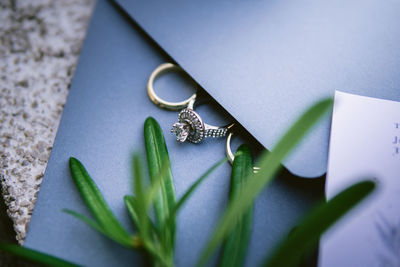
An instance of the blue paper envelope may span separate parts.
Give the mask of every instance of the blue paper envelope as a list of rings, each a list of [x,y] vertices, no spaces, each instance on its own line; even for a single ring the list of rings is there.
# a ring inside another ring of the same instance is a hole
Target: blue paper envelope
[[[68,166],[68,157],[73,156],[82,161],[112,209],[128,231],[133,232],[133,228],[123,202],[123,195],[132,194],[131,167],[131,156],[134,151],[144,152],[143,124],[147,116],[153,116],[160,124],[165,134],[171,160],[175,186],[178,198],[206,170],[225,156],[224,150],[225,139],[206,140],[198,145],[176,142],[175,137],[169,134],[170,125],[177,120],[177,113],[160,109],[149,100],[146,91],[146,83],[151,71],[161,63],[172,60],[135,24],[116,6],[105,0],[99,0],[88,31],[50,158],[28,230],[25,246],[87,266],[141,266],[142,261],[138,253],[132,252],[109,240],[72,216],[61,212],[64,207],[91,216],[72,181]],[[281,238],[285,237],[296,224],[299,218],[318,200],[323,196],[324,179],[301,179],[283,170],[258,198],[255,204],[254,232],[248,252],[246,266],[257,266]],[[176,266],[194,266],[227,204],[231,167],[227,162],[211,174],[197,190],[179,214],[178,220],[176,258]],[[195,86],[192,81],[170,74],[157,81],[156,86],[161,96],[174,100],[190,96]],[[198,111],[211,123],[219,124],[228,122],[233,119],[217,104],[200,106]],[[252,144],[258,143],[249,136],[243,139]],[[216,256],[210,262],[209,266],[215,266]]]
[[[157,81],[156,87],[161,96],[176,101],[190,96],[198,83],[217,103],[198,107],[206,123],[223,124],[235,119],[250,133],[242,138],[247,142],[270,149],[279,137],[304,109],[324,96],[333,95],[333,88],[384,98],[399,99],[399,52],[396,48],[400,38],[395,18],[397,1],[381,3],[373,0],[361,5],[361,1],[340,1],[324,6],[316,1],[308,1],[302,4],[293,1],[263,2],[218,1],[212,4],[188,2],[118,1],[119,5],[103,0],[99,0],[91,22],[32,218],[25,245],[81,264],[92,266],[123,266],[140,265],[140,257],[108,240],[70,216],[61,212],[64,207],[89,215],[72,181],[68,168],[68,158],[73,155],[82,161],[118,217],[127,229],[132,229],[122,199],[123,195],[131,193],[130,158],[134,151],[143,152],[143,122],[149,114],[158,120],[166,136],[177,195],[181,195],[205,170],[224,156],[224,139],[207,140],[198,145],[177,143],[168,132],[178,113],[158,109],[148,98],[145,88],[148,77],[154,68],[164,62],[178,62],[195,81],[175,75],[169,75]],[[302,179],[284,169],[258,198],[255,204],[254,231],[248,252],[246,266],[257,266],[279,239],[287,235],[299,219],[323,194],[323,179]],[[176,266],[193,266],[226,205],[231,167],[226,163],[209,177],[185,206],[178,219]],[[311,177],[321,176],[325,171],[329,119],[318,126],[284,164],[295,175]],[[217,262],[215,256],[210,264]]]
[[[400,25],[399,21],[400,1],[360,0],[337,0],[328,2],[316,0],[296,1],[291,0],[275,1],[211,1],[116,0],[137,23],[222,106],[267,149],[272,149],[281,135],[305,109],[323,97],[333,96],[334,89],[368,96],[400,101]],[[330,119],[325,119],[283,164],[293,173],[301,176],[314,177],[324,174],[326,170]]]

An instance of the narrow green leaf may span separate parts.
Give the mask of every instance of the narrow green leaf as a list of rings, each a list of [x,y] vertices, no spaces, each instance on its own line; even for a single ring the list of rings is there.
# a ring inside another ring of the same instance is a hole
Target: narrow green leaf
[[[364,181],[351,186],[337,195],[327,203],[323,203],[318,206],[305,217],[302,222],[291,235],[283,240],[276,248],[273,254],[264,262],[263,266],[297,266],[305,252],[312,248],[318,241],[322,234],[345,214],[359,203],[374,190],[375,186],[374,182],[370,181]]]
[[[63,209],[62,211],[80,220],[105,236],[118,243],[124,246],[129,247],[135,247],[135,245],[133,241],[132,242],[133,238],[126,238],[122,239],[118,236],[116,236],[112,233],[110,233],[104,230],[101,225],[100,225],[95,221],[87,217],[72,210],[67,209]]]
[[[157,266],[171,266],[170,262],[164,255],[164,251],[160,250],[159,244],[158,240],[154,240],[154,232],[158,239],[158,231],[148,216],[147,211],[146,200],[147,200],[142,182],[144,178],[142,171],[142,166],[139,155],[135,154],[133,157],[133,167],[134,187],[135,197],[131,198],[128,196],[124,202],[127,203],[128,211],[131,209],[133,213],[133,218],[137,218],[137,227],[139,231],[141,239],[145,248],[147,252],[151,254],[157,262],[154,264]],[[134,199],[134,201],[130,200]]]
[[[125,196],[124,197],[124,203],[128,210],[128,212],[136,228],[139,228],[139,222],[135,207],[137,204],[136,198],[132,196],[127,195]]]
[[[223,164],[228,161],[228,158],[224,158],[215,164],[202,175],[191,185],[179,200],[175,206],[173,210],[173,215],[177,213],[183,205],[197,188],[213,171]]]
[[[165,164],[169,170],[164,181],[161,187],[160,199],[155,203],[156,214],[157,220],[161,223],[170,210],[172,210],[175,204],[175,191],[173,183],[172,173],[170,167],[170,162],[168,153],[163,134],[161,129],[159,125],[154,118],[150,117],[145,120],[144,130],[145,142],[148,163],[150,178],[153,182],[162,171],[163,164]]]
[[[133,164],[134,188],[135,196],[136,202],[135,200],[135,205],[132,206],[137,214],[138,221],[138,228],[142,237],[144,241],[149,243],[153,240],[149,230],[150,228],[150,223],[148,219],[146,205],[146,198],[144,190],[143,182],[144,178],[142,170],[142,164],[139,155],[135,154],[133,157]]]
[[[253,205],[251,205],[241,218],[237,221],[236,225],[229,236],[225,240],[221,256],[220,267],[240,267],[244,265],[249,240],[251,234],[253,215]],[[246,180],[253,170],[252,159],[250,149],[245,145],[239,146],[240,155],[235,157],[232,168],[230,199],[231,200],[240,195],[246,183]]]
[[[223,159],[216,163],[203,174],[190,186],[179,200],[175,206],[172,212],[166,220],[167,222],[162,230],[160,231],[162,231],[166,230],[164,228],[169,227],[168,225],[175,222],[174,221],[177,214],[181,208],[186,202],[197,188],[213,171],[224,163],[228,161],[228,158],[223,158]]]
[[[270,182],[281,166],[280,163],[289,153],[322,117],[329,110],[332,108],[333,99],[325,99],[315,104],[303,114],[285,134],[280,140],[271,153],[264,153],[260,160],[260,171],[249,178],[247,183],[241,194],[233,199],[230,204],[219,223],[211,239],[204,250],[200,259],[198,265],[204,265],[212,253],[230,232],[238,219],[249,207],[256,197],[266,184]]]
[[[159,199],[160,193],[165,182],[171,170],[170,171],[170,166],[169,162],[165,161],[164,161],[162,165],[160,173],[155,176],[151,183],[150,187],[147,189],[145,194],[146,198],[146,206],[148,210],[155,201]]]
[[[132,206],[136,212],[138,220],[138,228],[140,233],[140,237],[146,250],[162,263],[162,266],[170,266],[169,261],[164,254],[164,250],[160,250],[159,243],[155,242],[153,233],[157,233],[157,232],[150,219],[147,213],[146,202],[146,198],[144,188],[142,182],[144,178],[142,171],[142,166],[139,155],[135,154],[133,157],[134,186],[135,196],[135,205]]]
[[[48,266],[61,267],[76,267],[80,265],[78,265],[50,255],[37,251],[27,248],[16,245],[10,244],[6,244],[0,243],[0,251],[3,251],[20,257],[29,260]]]
[[[125,203],[132,220],[136,228],[139,229],[140,225],[139,226],[139,221],[137,213],[137,202],[135,197],[128,195],[127,194],[124,198],[124,201]],[[156,236],[158,239],[159,237],[159,232],[155,225],[153,223],[151,219],[147,216],[148,223],[151,227],[151,229]]]
[[[103,230],[111,235],[115,236],[119,240],[127,240],[131,238],[129,234],[125,230],[116,218],[102,196],[99,190],[93,181],[80,161],[76,159],[71,157],[69,163],[70,161],[70,168],[72,175],[74,181],[80,193],[86,204]]]
[[[146,151],[149,171],[151,182],[155,183],[160,174],[163,173],[163,166],[166,166],[167,170],[164,178],[162,178],[160,191],[154,202],[155,215],[156,219],[156,223],[158,227],[162,228],[168,217],[175,205],[175,192],[169,158],[167,149],[162,131],[159,125],[154,118],[148,117],[145,122],[144,127],[144,131]],[[168,231],[164,231],[160,234],[163,234],[164,249],[169,248],[173,250],[175,239],[175,223],[172,223]]]
[[[69,209],[63,209],[62,211],[82,221],[94,229],[98,231],[103,234],[112,239],[114,239],[109,236],[107,232],[105,232],[101,226],[95,221],[81,214]]]
[[[168,216],[161,223],[158,227],[152,224],[154,233],[160,244],[160,251],[165,254],[172,256],[173,255],[175,224],[175,217],[172,217],[171,224],[166,223],[171,214],[167,209],[163,211],[168,211],[165,216]],[[162,188],[167,177],[167,174],[170,173],[170,166],[169,162],[164,161],[161,168],[161,172],[152,180],[150,185],[145,192],[145,205],[144,209],[148,212],[150,208],[154,205],[156,201],[160,200],[160,191],[162,195]],[[161,228],[165,230],[161,231]]]

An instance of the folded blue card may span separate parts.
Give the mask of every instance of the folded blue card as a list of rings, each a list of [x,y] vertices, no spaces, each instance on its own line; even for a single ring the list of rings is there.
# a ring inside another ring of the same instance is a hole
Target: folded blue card
[[[225,156],[223,139],[211,139],[198,145],[177,143],[174,137],[168,133],[172,123],[177,120],[177,112],[170,112],[157,108],[148,98],[145,87],[149,74],[161,63],[171,60],[144,34],[140,28],[108,1],[99,0],[91,22],[47,168],[29,227],[25,246],[36,249],[86,266],[139,266],[141,262],[138,254],[122,247],[109,240],[61,210],[67,208],[90,216],[71,178],[68,166],[68,157],[73,156],[81,160],[124,226],[133,232],[123,201],[123,196],[132,193],[130,169],[131,156],[134,151],[144,152],[143,124],[147,116],[153,116],[160,124],[166,136],[166,141],[171,159],[175,186],[178,197],[208,168]],[[280,238],[285,236],[295,225],[298,219],[323,193],[323,179],[301,179],[283,171],[256,200],[253,233],[245,266],[257,266]],[[193,266],[224,209],[227,201],[231,167],[227,162],[214,172],[200,187],[179,214],[177,235],[176,266]],[[193,83],[176,75],[168,75],[157,81],[157,89],[172,101],[192,94]],[[231,117],[216,105],[200,106],[199,112],[206,115],[208,122],[217,124],[231,121]]]
[[[330,96],[337,90],[367,96],[400,101],[400,25],[399,21],[400,1],[362,0],[342,0],[328,1],[310,0],[300,1],[288,0],[232,1],[228,0],[212,1],[116,0],[137,23],[221,105],[267,149],[271,149],[285,130],[307,107],[323,97]],[[283,164],[296,175],[311,177],[319,176],[326,172],[330,120],[326,119],[298,148]]]

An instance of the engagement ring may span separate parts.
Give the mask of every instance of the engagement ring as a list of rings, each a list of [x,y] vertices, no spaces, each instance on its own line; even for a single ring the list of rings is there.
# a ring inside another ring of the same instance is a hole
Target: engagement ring
[[[174,123],[172,126],[171,132],[175,134],[177,141],[182,142],[188,141],[194,143],[198,143],[207,137],[214,137],[214,138],[226,136],[229,130],[233,127],[234,123],[232,123],[226,126],[215,126],[204,123],[202,119],[198,113],[194,111],[195,105],[199,103],[196,102],[198,96],[196,93],[184,101],[178,102],[171,102],[161,99],[155,92],[153,86],[155,79],[163,73],[171,71],[178,71],[183,72],[183,70],[178,66],[171,63],[164,63],[157,67],[150,76],[147,85],[147,90],[150,100],[159,107],[169,110],[181,110],[178,116],[178,122]]]

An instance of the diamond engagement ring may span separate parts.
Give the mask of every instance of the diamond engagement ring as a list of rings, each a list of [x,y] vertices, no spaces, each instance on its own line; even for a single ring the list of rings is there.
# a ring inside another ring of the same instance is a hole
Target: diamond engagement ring
[[[233,136],[233,134],[234,133],[230,132],[227,137],[226,144],[226,155],[231,165],[232,165],[235,157],[233,153],[232,154],[231,145],[231,140]],[[253,168],[253,172],[255,173],[259,172],[260,168],[255,166]]]
[[[171,102],[161,99],[155,92],[153,86],[155,79],[162,74],[171,71],[176,71],[183,72],[183,70],[178,66],[171,63],[164,63],[157,67],[151,74],[147,83],[147,90],[150,100],[159,107],[169,110],[181,110],[178,116],[178,122],[174,123],[172,126],[171,132],[175,134],[177,141],[182,142],[188,141],[194,143],[198,143],[207,137],[224,137],[233,126],[233,123],[223,127],[214,126],[204,123],[202,119],[198,113],[193,110],[198,101],[196,101],[198,97],[196,93],[184,101],[178,102]]]

